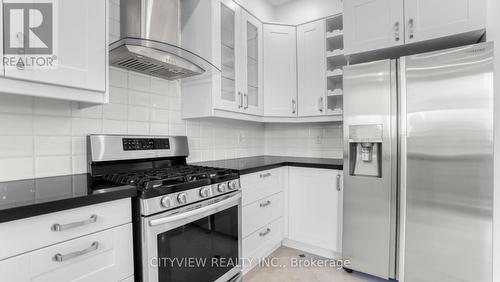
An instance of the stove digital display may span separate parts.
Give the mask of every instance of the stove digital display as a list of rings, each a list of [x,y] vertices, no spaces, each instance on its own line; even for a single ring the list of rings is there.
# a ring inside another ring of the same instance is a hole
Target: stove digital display
[[[168,138],[122,138],[123,150],[126,151],[152,150],[166,150],[170,149],[170,144]]]

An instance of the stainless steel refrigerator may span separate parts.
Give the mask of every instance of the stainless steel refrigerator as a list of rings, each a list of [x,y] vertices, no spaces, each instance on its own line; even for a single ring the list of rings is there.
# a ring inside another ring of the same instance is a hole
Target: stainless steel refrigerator
[[[342,249],[344,258],[350,260],[350,269],[387,279],[394,278],[404,282],[467,281],[475,282],[492,281],[493,150],[493,43],[482,43],[474,45],[404,57],[400,59],[379,61],[349,66],[344,69],[344,199]]]

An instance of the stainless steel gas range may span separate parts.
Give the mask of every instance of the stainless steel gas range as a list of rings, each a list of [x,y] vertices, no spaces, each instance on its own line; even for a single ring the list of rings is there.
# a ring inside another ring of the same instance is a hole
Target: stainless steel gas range
[[[95,186],[113,183],[120,185],[127,184],[137,186],[139,196],[134,201],[134,237],[136,265],[135,269],[136,281],[160,282],[167,281],[241,281],[241,268],[239,261],[241,254],[241,197],[239,173],[233,170],[191,165],[186,164],[186,159],[189,154],[187,136],[140,136],[90,135],[88,139],[88,152],[90,179]]]

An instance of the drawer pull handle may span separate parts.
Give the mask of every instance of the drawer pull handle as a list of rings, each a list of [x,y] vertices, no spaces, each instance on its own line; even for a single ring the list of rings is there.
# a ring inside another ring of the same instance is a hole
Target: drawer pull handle
[[[56,224],[52,225],[51,230],[55,232],[59,232],[74,228],[78,227],[83,226],[94,223],[97,221],[97,215],[92,215],[89,219],[77,222],[70,223],[61,225],[62,224]]]
[[[67,254],[64,255],[59,253],[55,255],[54,254],[53,260],[57,262],[63,262],[67,260],[75,258],[89,253],[98,249],[99,245],[100,244],[96,241],[92,243],[91,246],[83,250],[74,252]]]
[[[267,202],[260,203],[260,207],[264,208],[265,207],[269,206],[271,203],[271,201],[269,200],[265,201]]]
[[[259,236],[263,237],[267,235],[272,231],[270,230],[272,229],[268,228],[264,231],[259,233]]]
[[[272,176],[271,175],[271,173],[267,172],[269,173],[260,174],[260,178],[264,178]]]

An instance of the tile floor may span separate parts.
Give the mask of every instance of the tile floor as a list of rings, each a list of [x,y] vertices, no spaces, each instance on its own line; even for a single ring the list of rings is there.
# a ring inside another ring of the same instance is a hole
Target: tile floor
[[[326,267],[297,267],[297,261],[300,260],[323,259],[317,256],[293,249],[285,247],[281,247],[269,256],[272,258],[277,258],[275,265],[279,265],[281,267],[261,266],[256,267],[244,276],[243,282],[330,282],[378,282],[387,281],[357,273],[350,274],[341,269]],[[302,253],[306,257],[299,257]],[[291,262],[293,257],[295,262]],[[295,267],[292,267],[292,263],[294,263]]]

